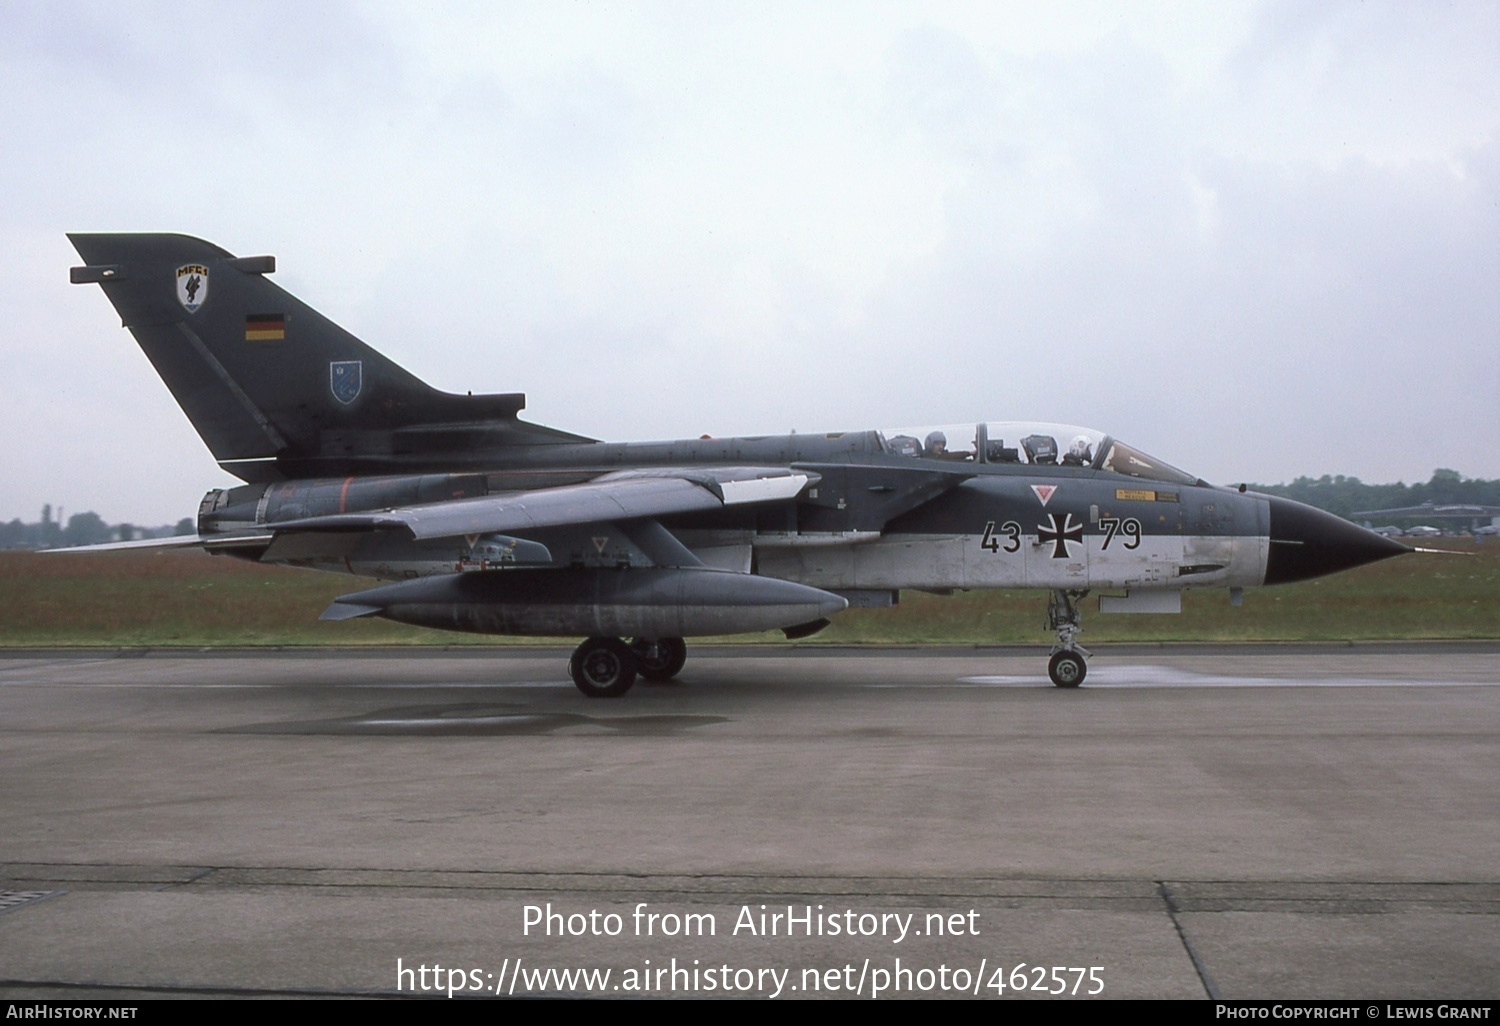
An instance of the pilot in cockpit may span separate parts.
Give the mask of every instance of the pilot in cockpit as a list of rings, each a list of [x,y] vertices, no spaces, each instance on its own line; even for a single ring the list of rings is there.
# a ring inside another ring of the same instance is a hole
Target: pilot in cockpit
[[[932,458],[948,458],[946,435],[941,431],[933,431],[926,437],[926,455]]]
[[[1093,459],[1090,441],[1087,435],[1080,434],[1073,439],[1068,452],[1063,456],[1062,464],[1066,466],[1086,467],[1091,466]]]

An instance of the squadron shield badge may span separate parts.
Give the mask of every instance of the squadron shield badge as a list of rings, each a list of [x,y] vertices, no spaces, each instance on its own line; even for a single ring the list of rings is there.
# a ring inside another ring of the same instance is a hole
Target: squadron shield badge
[[[205,266],[198,264],[187,264],[179,267],[176,272],[177,296],[181,304],[190,314],[196,312],[206,300],[209,282],[209,272]]]
[[[333,395],[340,403],[347,405],[353,403],[358,397],[362,388],[362,361],[355,360],[330,362],[330,388]]]

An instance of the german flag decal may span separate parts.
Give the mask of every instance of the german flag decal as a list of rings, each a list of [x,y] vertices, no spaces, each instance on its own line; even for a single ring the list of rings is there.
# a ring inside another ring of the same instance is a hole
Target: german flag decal
[[[245,318],[245,341],[281,341],[285,339],[285,314],[250,314]]]

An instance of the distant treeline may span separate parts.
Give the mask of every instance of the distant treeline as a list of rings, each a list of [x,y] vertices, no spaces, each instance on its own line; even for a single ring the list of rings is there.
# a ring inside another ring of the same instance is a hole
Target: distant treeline
[[[1353,520],[1370,520],[1353,515],[1358,511],[1415,506],[1425,503],[1500,506],[1500,480],[1466,479],[1455,470],[1439,468],[1428,482],[1409,485],[1403,483],[1372,485],[1344,475],[1325,475],[1319,478],[1300,477],[1287,484],[1270,485],[1248,484],[1247,489],[1290,498]],[[41,522],[27,524],[18,519],[0,525],[0,549],[36,549],[195,534],[193,519],[185,517],[174,525],[143,527],[126,523],[110,525],[92,511],[70,515],[65,524],[53,518],[50,505],[43,508]],[[1406,517],[1385,520],[1412,520],[1420,518]]]
[[[192,518],[184,518],[173,525],[146,527],[124,523],[110,525],[92,511],[70,515],[65,525],[52,515],[52,506],[45,505],[39,523],[24,523],[18,518],[0,525],[0,549],[40,549],[188,535],[194,535],[196,528]]]
[[[1356,521],[1373,519],[1354,516],[1355,512],[1416,506],[1429,502],[1438,505],[1455,504],[1500,505],[1500,480],[1465,479],[1455,470],[1437,468],[1428,482],[1409,485],[1402,483],[1378,485],[1365,484],[1355,477],[1325,475],[1319,478],[1299,477],[1289,484],[1271,485],[1247,485],[1248,489],[1293,499]],[[1412,520],[1420,518],[1387,518],[1385,520]]]

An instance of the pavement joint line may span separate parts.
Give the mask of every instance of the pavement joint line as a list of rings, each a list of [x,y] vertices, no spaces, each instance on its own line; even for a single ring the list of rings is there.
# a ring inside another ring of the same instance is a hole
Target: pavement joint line
[[[201,867],[184,880],[162,882],[151,889],[157,891],[166,891],[188,886],[197,882],[217,872],[219,867]]]
[[[1216,1001],[1220,999],[1220,993],[1191,942],[1178,914],[1179,910],[1175,896],[1166,881],[1156,881],[1159,893],[1165,905],[1170,920],[1204,988],[1208,998]]]
[[[417,896],[523,897],[536,894],[672,896],[675,900],[721,902],[775,894],[779,900],[876,898],[905,905],[960,898],[981,899],[999,907],[1156,908],[1164,899],[1175,918],[1190,913],[1267,912],[1306,915],[1399,914],[1420,911],[1450,915],[1500,915],[1500,881],[1368,881],[1208,880],[1180,882],[1175,888],[1149,878],[974,877],[688,873],[645,874],[604,871],[575,871],[346,867],[0,862],[0,885],[15,891],[39,892],[46,887],[69,887],[76,891],[228,892],[276,890],[333,893],[407,893]]]

